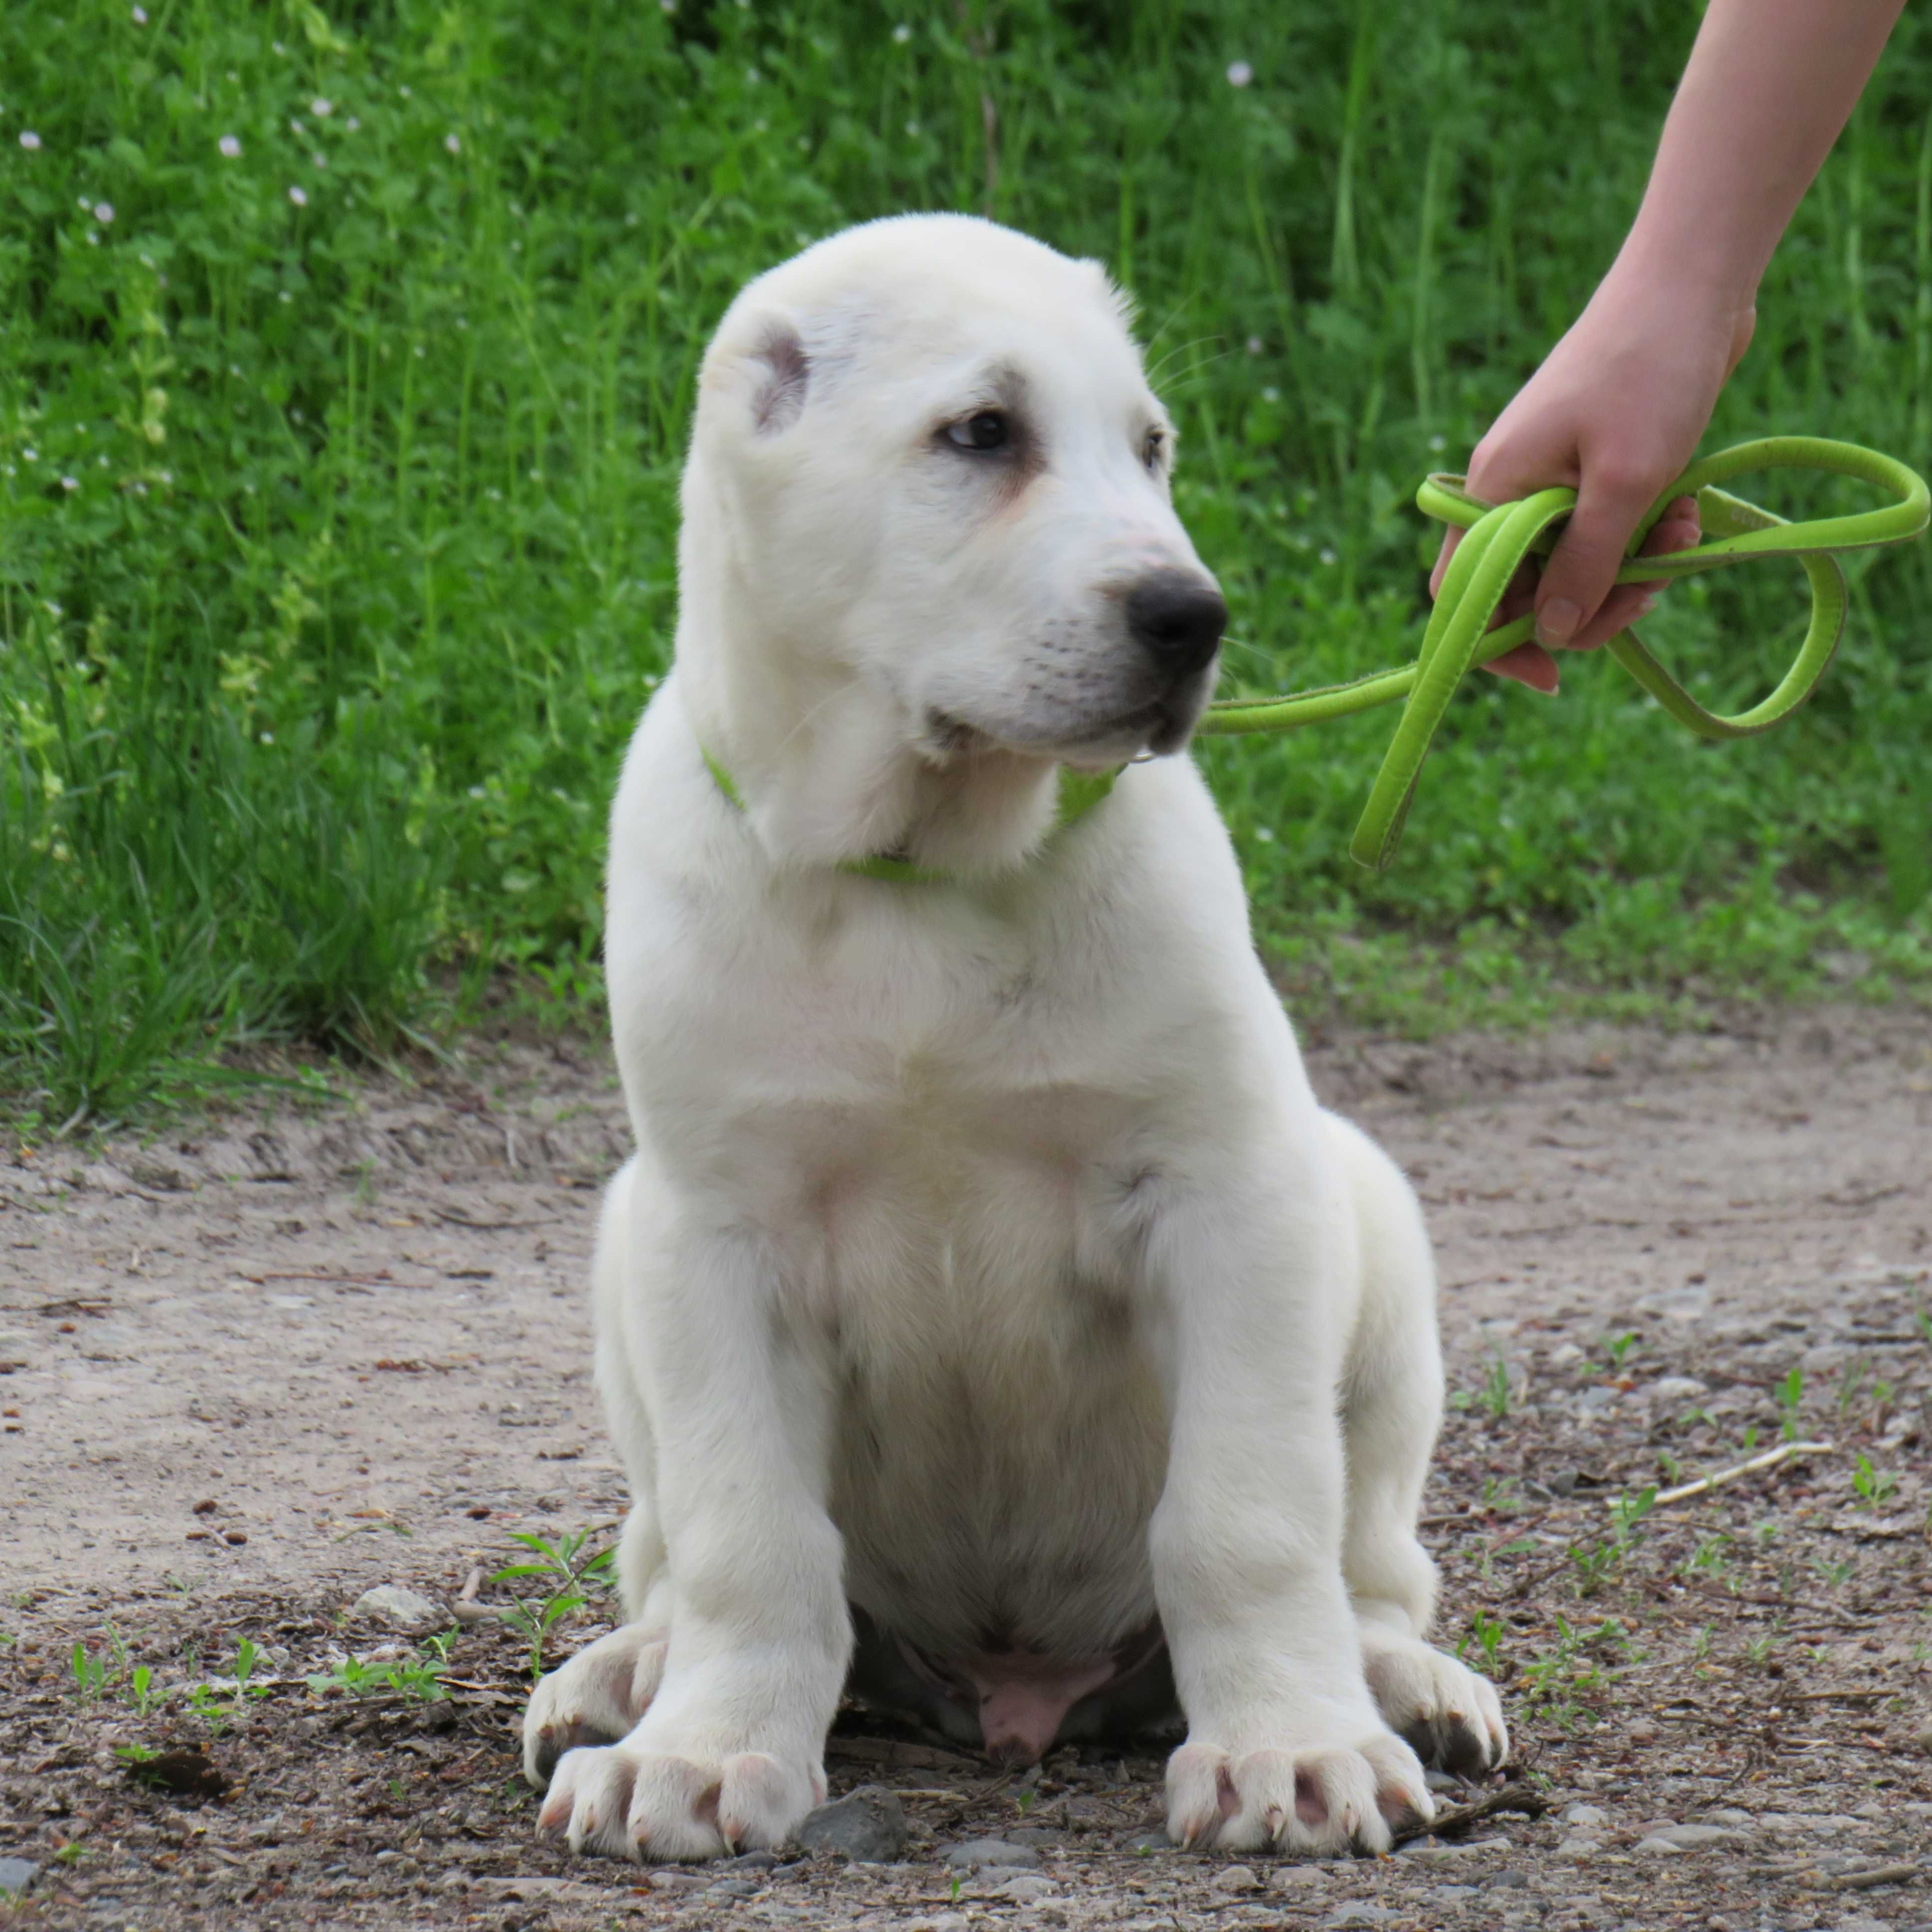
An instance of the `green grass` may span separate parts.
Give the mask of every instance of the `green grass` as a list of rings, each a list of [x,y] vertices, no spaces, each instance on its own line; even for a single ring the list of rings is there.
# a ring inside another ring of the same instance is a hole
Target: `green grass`
[[[1148,0],[884,9],[855,0],[766,4],[278,0],[53,0],[10,11],[0,60],[0,1081],[31,1127],[101,1120],[218,1076],[251,1042],[365,1046],[460,1022],[493,975],[594,999],[603,811],[622,746],[668,649],[676,471],[702,344],[742,280],[836,226],[901,208],[979,208],[1110,263],[1139,297],[1153,363],[1184,429],[1180,506],[1236,610],[1230,688],[1325,682],[1412,654],[1432,538],[1406,503],[1421,470],[1454,463],[1583,301],[1621,238],[1693,21],[1660,0],[1516,9],[1498,0],[1420,0],[1412,8]],[[1605,664],[1575,664],[1558,704],[1493,686],[1458,701],[1394,872],[1372,881],[1345,854],[1388,718],[1202,753],[1239,838],[1263,939],[1304,999],[1409,1026],[1547,1010],[1580,988],[1607,1007],[1840,984],[1880,994],[1932,984],[1932,767],[1924,757],[1932,579],[1922,550],[1855,564],[1855,627],[1820,698],[1771,739],[1713,751],[1676,732]],[[1932,33],[1913,15],[1772,269],[1756,344],[1724,404],[1713,440],[1774,431],[1838,434],[1925,463],[1932,428]],[[1796,578],[1676,591],[1653,636],[1708,702],[1742,699],[1793,643]]]

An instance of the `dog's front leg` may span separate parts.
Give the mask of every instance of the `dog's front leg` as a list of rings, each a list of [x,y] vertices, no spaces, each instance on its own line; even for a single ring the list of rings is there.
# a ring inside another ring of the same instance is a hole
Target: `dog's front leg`
[[[1298,1203],[1280,1168],[1220,1180],[1211,1190],[1170,1202],[1150,1249],[1171,1395],[1168,1480],[1150,1527],[1155,1590],[1190,1732],[1168,1768],[1169,1835],[1184,1845],[1323,1852],[1388,1848],[1391,1822],[1432,1813],[1420,1762],[1381,1718],[1366,1685],[1341,1564],[1344,1472],[1336,1394],[1342,1354],[1339,1285],[1348,1255],[1317,1159],[1316,1179]]]
[[[850,1642],[840,1538],[826,1509],[830,1382],[813,1351],[782,1320],[776,1270],[759,1241],[738,1233],[668,1234],[656,1244],[641,1228],[624,1330],[632,1366],[647,1394],[656,1442],[658,1497],[673,1597],[662,1683],[637,1726],[617,1744],[571,1750],[560,1760],[540,1816],[540,1828],[585,1849],[645,1860],[690,1860],[782,1844],[825,1791],[822,1747],[842,1685]]]

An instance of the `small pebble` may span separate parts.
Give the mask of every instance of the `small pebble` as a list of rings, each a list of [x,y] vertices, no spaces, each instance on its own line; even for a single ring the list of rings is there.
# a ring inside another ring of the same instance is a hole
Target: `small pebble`
[[[1684,1848],[1670,1838],[1654,1834],[1638,1840],[1634,1849],[1638,1854],[1671,1857],[1682,1856]]]
[[[1574,1826],[1586,1829],[1600,1829],[1607,1827],[1610,1821],[1608,1813],[1600,1808],[1587,1804],[1576,1804],[1568,1808],[1562,1814],[1564,1822]]]
[[[38,1862],[16,1857],[0,1858],[0,1892],[16,1894],[24,1893],[39,1870]]]
[[[887,1787],[871,1784],[859,1786],[843,1798],[814,1809],[797,1828],[797,1841],[808,1850],[836,1852],[858,1863],[892,1863],[904,1858],[908,1843],[908,1829],[898,1796]]]
[[[1216,1874],[1212,1882],[1217,1889],[1228,1892],[1247,1892],[1262,1890],[1262,1882],[1252,1868],[1246,1864],[1238,1864],[1224,1868]]]
[[[646,1874],[645,1882],[653,1889],[668,1892],[695,1891],[707,1888],[711,1882],[709,1875],[700,1870],[682,1868],[668,1867],[652,1870]]]
[[[982,1838],[964,1841],[946,1848],[941,1855],[944,1863],[958,1869],[976,1869],[988,1868],[1036,1868],[1041,1864],[1038,1852],[1029,1846],[1011,1844],[1002,1839]]]
[[[411,1629],[443,1621],[441,1610],[436,1604],[416,1592],[398,1585],[385,1585],[366,1591],[352,1606],[352,1616],[386,1623],[393,1628]]]
[[[239,1529],[232,1528],[222,1532],[222,1541],[232,1546],[240,1546],[247,1544],[248,1538],[246,1532]]]

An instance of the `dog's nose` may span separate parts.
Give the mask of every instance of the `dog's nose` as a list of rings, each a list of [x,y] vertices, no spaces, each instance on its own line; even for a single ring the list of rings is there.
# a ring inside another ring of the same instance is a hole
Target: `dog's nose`
[[[1125,608],[1130,634],[1164,671],[1179,678],[1198,670],[1213,658],[1228,616],[1224,598],[1211,579],[1180,568],[1165,568],[1151,573],[1135,584],[1126,596]]]

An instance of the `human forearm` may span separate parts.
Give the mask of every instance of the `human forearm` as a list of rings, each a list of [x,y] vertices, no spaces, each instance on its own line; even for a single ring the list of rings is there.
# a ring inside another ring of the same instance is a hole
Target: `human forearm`
[[[1712,0],[1667,118],[1642,204],[1610,279],[1671,286],[1732,310],[1748,310],[1766,266],[1798,204],[1849,117],[1903,8],[1903,0]]]

